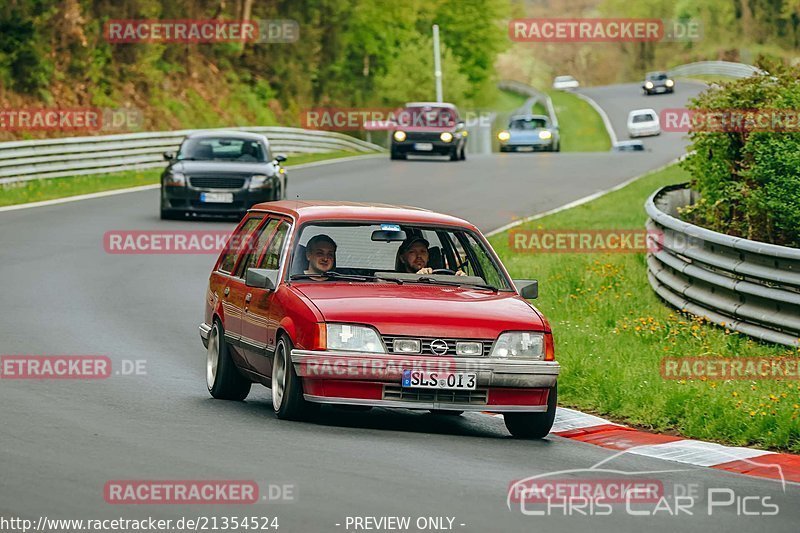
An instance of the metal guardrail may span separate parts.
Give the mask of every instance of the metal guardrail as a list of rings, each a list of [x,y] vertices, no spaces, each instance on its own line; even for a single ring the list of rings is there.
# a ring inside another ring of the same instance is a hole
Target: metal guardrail
[[[164,132],[150,132],[101,136],[74,137],[54,139],[6,142],[0,143],[0,184],[4,184],[35,179],[95,174],[164,166],[163,152],[177,149],[184,137],[193,132],[210,130],[179,130]],[[211,130],[233,130],[263,133],[269,138],[271,149],[276,152],[299,153],[316,153],[340,150],[363,152],[382,151],[381,147],[341,133],[280,127],[242,127],[238,128],[216,128]]]
[[[651,231],[663,232],[663,242],[657,252],[648,254],[647,262],[649,283],[659,296],[675,307],[706,318],[727,328],[770,342],[800,347],[800,249],[784,247],[725,235],[681,221],[676,217],[679,208],[691,204],[695,197],[685,184],[661,188],[646,201],[645,209],[649,217],[647,228]]]
[[[680,76],[705,75],[718,75],[727,76],[733,78],[746,78],[751,76],[766,73],[755,66],[739,63],[723,61],[702,61],[693,63],[681,65],[673,68],[669,70],[669,74],[673,77]]]
[[[497,83],[498,88],[529,96],[532,98],[525,103],[525,107],[532,108],[537,101],[543,101],[550,119],[552,124],[557,127],[558,121],[552,101],[549,95],[523,83],[511,80],[504,80]]]

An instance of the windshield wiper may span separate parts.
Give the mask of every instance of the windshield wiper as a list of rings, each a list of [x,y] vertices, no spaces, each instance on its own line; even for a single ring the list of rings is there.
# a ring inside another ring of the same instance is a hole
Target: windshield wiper
[[[499,289],[493,286],[484,284],[477,284],[458,282],[451,282],[428,277],[420,277],[417,281],[425,283],[434,284],[438,284],[450,286],[463,287],[482,289],[486,290],[490,290],[496,293],[499,292]]]
[[[390,279],[380,278],[370,275],[344,274],[329,271],[321,274],[295,274],[289,277],[290,280],[306,279],[310,279],[322,277],[326,279],[337,280],[363,281],[370,280],[393,281],[402,286],[403,281],[398,279]]]

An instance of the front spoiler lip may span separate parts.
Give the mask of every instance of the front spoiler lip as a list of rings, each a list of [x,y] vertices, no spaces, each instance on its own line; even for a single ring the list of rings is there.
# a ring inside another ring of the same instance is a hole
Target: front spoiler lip
[[[477,387],[539,388],[552,388],[556,383],[560,370],[560,365],[554,361],[509,360],[485,357],[463,357],[412,355],[404,356],[389,354],[384,355],[337,351],[318,351],[293,349],[291,353],[291,358],[298,376],[314,379],[334,379],[355,380],[398,384],[402,378],[402,371],[409,368],[423,370],[431,370],[459,372],[473,372],[477,374]],[[317,373],[309,367],[315,365],[323,371]]]
[[[416,410],[448,410],[473,411],[493,413],[514,412],[547,412],[547,405],[534,405],[530,406],[516,405],[503,406],[501,405],[471,404],[436,402],[428,402],[362,399],[319,396],[304,394],[304,399],[310,402],[341,405],[353,405],[392,408],[400,408]]]

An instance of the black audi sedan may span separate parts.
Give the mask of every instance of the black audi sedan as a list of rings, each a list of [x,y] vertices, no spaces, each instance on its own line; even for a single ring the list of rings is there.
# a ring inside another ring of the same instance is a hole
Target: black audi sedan
[[[283,154],[272,155],[267,137],[260,134],[235,131],[216,131],[191,133],[183,141],[177,153],[165,152],[164,157],[169,163],[161,176],[161,219],[183,218],[189,215],[224,215],[242,217],[251,206],[259,203],[284,199],[287,179],[286,171],[280,164],[287,160]]]
[[[665,72],[658,71],[656,72],[648,72],[642,86],[645,95],[650,95],[660,93],[673,93],[675,89],[675,81]]]
[[[432,155],[449,156],[451,161],[466,160],[466,152],[467,132],[465,124],[460,118],[458,110],[453,104],[432,102],[407,103],[404,108],[398,112],[391,137],[390,158],[394,160],[406,159],[408,154],[419,155]]]

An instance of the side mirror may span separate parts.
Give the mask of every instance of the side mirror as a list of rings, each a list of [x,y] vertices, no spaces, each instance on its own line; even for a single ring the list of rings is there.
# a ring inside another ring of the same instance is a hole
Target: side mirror
[[[523,298],[528,299],[534,299],[538,298],[538,280],[512,280],[519,293]]]
[[[246,272],[245,281],[246,286],[251,287],[269,290],[275,290],[279,274],[279,270],[265,269],[248,268]]]
[[[275,160],[276,161],[280,163],[284,162],[287,160],[287,156],[284,154],[276,154],[274,158]]]
[[[174,160],[176,156],[175,152],[171,151],[167,151],[163,153],[163,156],[165,160],[170,161]]]

